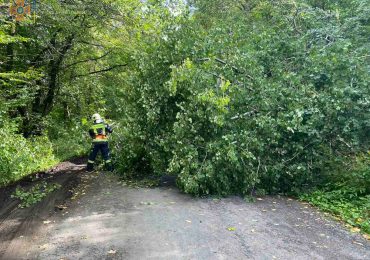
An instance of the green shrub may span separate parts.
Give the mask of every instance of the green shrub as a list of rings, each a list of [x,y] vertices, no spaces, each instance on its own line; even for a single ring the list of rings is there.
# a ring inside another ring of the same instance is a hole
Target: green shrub
[[[2,126],[0,130],[2,134],[2,141],[0,145],[0,186],[2,186],[18,180],[31,173],[48,169],[57,163],[56,157],[54,157],[52,145],[48,138],[44,136],[29,138],[31,139],[26,139],[21,135],[16,133],[16,126],[8,123]]]
[[[88,152],[91,144],[89,135],[88,134],[88,124],[83,120],[79,121],[75,120],[73,121],[56,118],[50,118],[48,124],[47,132],[50,140],[52,142],[55,156],[59,161],[64,161],[70,159],[74,157],[86,155]]]
[[[341,171],[331,175],[327,180],[327,183],[321,188],[313,192],[304,194],[300,196],[301,199],[307,201],[316,206],[339,217],[349,224],[359,228],[365,233],[370,234],[370,153],[367,155],[360,155],[350,169]]]
[[[310,194],[302,195],[301,199],[309,202],[313,205],[318,207],[323,210],[331,213],[339,217],[346,222],[352,226],[359,227],[360,229],[370,235],[370,195],[362,196],[358,196],[352,189],[342,188],[344,189],[329,191],[323,190],[314,192]]]
[[[32,173],[47,170],[59,162],[78,156],[87,154],[90,145],[90,141],[85,128],[81,123],[71,124],[62,124],[58,125],[54,122],[53,127],[49,127],[49,131],[45,131],[45,136],[34,136],[26,139],[23,135],[17,133],[18,129],[17,125],[6,122],[0,129],[3,135],[3,140],[0,146],[0,187],[18,180]]]
[[[49,184],[45,181],[44,180],[43,182],[36,184],[29,189],[27,190],[23,188],[17,187],[15,192],[10,196],[13,198],[18,198],[20,201],[19,207],[21,208],[30,207],[30,206],[39,202],[50,193],[60,188],[62,186],[59,184]]]
[[[61,132],[59,137],[57,139],[51,140],[54,148],[55,157],[60,161],[64,161],[75,157],[82,156],[86,155],[88,153],[90,145],[88,137],[84,134],[80,132],[76,132],[73,136],[67,130]]]

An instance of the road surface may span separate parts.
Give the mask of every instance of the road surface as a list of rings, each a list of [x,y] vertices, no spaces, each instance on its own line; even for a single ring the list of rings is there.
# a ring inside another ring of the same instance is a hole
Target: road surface
[[[0,259],[55,259],[59,260],[92,259],[370,259],[370,243],[359,234],[351,233],[340,224],[306,204],[284,197],[268,197],[260,198],[254,203],[249,203],[238,197],[232,197],[221,199],[205,198],[194,198],[184,194],[172,186],[165,186],[155,188],[133,187],[122,181],[115,175],[100,173],[85,173],[81,166],[70,163],[63,171],[64,181],[72,181],[68,178],[79,178],[78,184],[69,186],[66,182],[63,186],[73,190],[71,198],[60,201],[61,194],[52,195],[60,198],[49,199],[29,209],[13,209],[1,218],[0,231],[10,235],[1,234]]]

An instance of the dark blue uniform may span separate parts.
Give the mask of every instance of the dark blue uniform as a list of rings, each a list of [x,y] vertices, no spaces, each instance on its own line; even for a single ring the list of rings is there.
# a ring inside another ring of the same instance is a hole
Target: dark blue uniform
[[[103,123],[94,123],[90,129],[89,132],[90,135],[93,140],[92,145],[92,147],[88,161],[87,168],[88,171],[92,171],[94,166],[95,160],[99,152],[99,150],[102,154],[107,169],[111,171],[113,170],[112,167],[112,163],[110,157],[108,142],[108,134],[113,132],[112,128],[107,124]]]

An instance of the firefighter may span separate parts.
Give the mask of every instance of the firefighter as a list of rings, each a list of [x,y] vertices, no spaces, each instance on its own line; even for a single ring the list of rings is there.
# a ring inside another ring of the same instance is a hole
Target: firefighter
[[[107,170],[112,171],[113,169],[109,151],[108,140],[108,134],[113,132],[112,128],[108,124],[107,125],[99,114],[94,114],[92,117],[93,123],[92,127],[89,129],[89,133],[92,139],[92,149],[88,159],[87,171],[93,171],[94,165],[95,160],[100,150],[102,154]]]

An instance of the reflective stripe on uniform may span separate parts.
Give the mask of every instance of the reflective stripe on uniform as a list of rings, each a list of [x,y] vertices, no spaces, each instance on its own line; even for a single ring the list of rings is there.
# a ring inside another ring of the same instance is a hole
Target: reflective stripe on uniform
[[[105,129],[106,125],[104,124],[96,124],[92,125],[93,130],[94,129],[98,129],[101,128]]]
[[[106,142],[106,139],[108,139],[106,131],[106,124],[102,123],[98,124],[95,124],[91,126],[90,130],[94,133],[93,142]]]
[[[91,142],[96,143],[108,142],[108,140],[106,139],[93,139],[94,140]]]
[[[98,129],[101,129],[102,130],[102,134],[105,135],[105,131],[106,125],[104,124],[96,124],[91,127],[91,128],[95,134],[98,134]]]
[[[89,163],[93,164],[95,162],[91,160],[88,160],[88,164]]]
[[[104,162],[109,163],[111,162],[111,160],[107,160]]]

